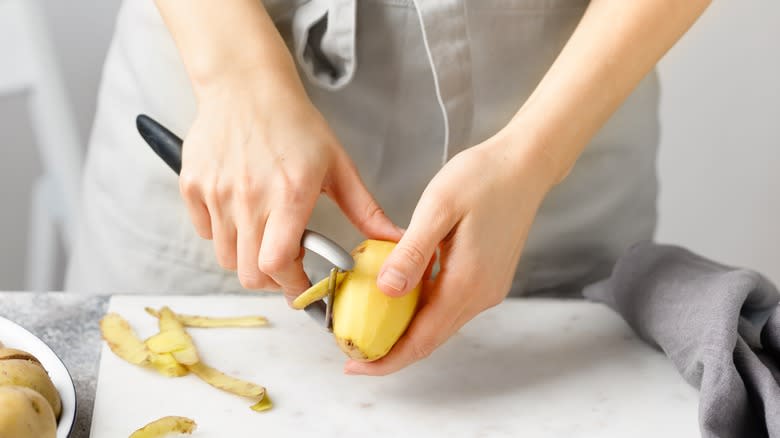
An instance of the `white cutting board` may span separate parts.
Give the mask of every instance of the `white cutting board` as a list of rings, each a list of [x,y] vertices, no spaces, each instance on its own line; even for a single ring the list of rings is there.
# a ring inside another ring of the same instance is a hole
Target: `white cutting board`
[[[275,408],[265,413],[253,413],[247,400],[213,389],[192,375],[172,380],[121,361],[103,345],[91,437],[102,438],[126,437],[137,428],[163,415],[183,415],[199,423],[194,437],[232,438],[255,437],[313,437],[360,436],[381,437],[431,436],[462,437],[699,437],[697,422],[697,393],[683,381],[665,356],[641,343],[618,316],[600,305],[573,301],[511,300],[480,315],[428,359],[394,375],[380,378],[342,375],[344,358],[329,334],[310,321],[305,313],[289,310],[281,297],[184,296],[115,296],[108,309],[126,317],[142,338],[156,332],[156,321],[144,313],[143,307],[168,305],[178,312],[211,315],[263,314],[269,318],[273,327],[257,329],[190,329],[203,361],[225,372],[267,386]]]

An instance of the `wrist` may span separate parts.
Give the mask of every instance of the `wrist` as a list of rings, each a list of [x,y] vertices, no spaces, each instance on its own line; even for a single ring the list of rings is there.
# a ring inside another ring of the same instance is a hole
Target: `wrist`
[[[188,60],[187,68],[196,98],[200,99],[204,96],[226,89],[235,87],[242,88],[259,84],[268,84],[269,87],[280,86],[298,79],[296,69],[291,55],[287,50],[283,50],[278,53],[270,53],[257,50],[247,50],[248,53],[237,53],[231,50],[221,51],[217,50],[212,52],[204,51]],[[251,53],[264,53],[262,58]]]
[[[569,132],[570,125],[558,123],[551,117],[540,116],[529,110],[522,109],[501,132],[513,149],[513,153],[525,160],[534,162],[538,166],[547,169],[546,176],[550,179],[553,186],[562,182],[570,173],[582,149],[581,142],[577,140],[576,133]]]
[[[562,181],[568,173],[557,159],[551,154],[550,149],[539,137],[532,135],[529,130],[522,130],[510,125],[503,129],[495,135],[493,143],[497,153],[502,154],[503,158],[510,166],[511,174],[515,180],[522,179],[526,185],[530,177],[541,192],[545,194],[553,187]]]
[[[233,68],[192,79],[194,93],[198,104],[206,101],[228,96],[232,98],[252,96],[256,100],[277,106],[290,99],[306,96],[303,86],[294,68],[289,69],[278,66],[245,65],[239,68]]]

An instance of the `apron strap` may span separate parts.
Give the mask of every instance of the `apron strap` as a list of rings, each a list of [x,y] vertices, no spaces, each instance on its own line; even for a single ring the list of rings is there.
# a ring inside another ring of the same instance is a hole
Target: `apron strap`
[[[456,151],[466,147],[471,134],[473,115],[472,66],[464,0],[413,0],[422,31],[423,40],[433,76],[437,98],[444,121],[444,138],[442,165],[446,163]],[[296,58],[307,76],[314,83],[326,89],[335,90],[341,89],[351,81],[356,68],[356,16],[357,0],[310,0],[299,8],[293,19],[293,34]]]
[[[444,142],[442,165],[450,159],[452,152],[466,147],[471,133],[473,117],[472,67],[465,6],[463,0],[413,0],[416,8],[429,61],[432,70],[437,96],[444,122]]]

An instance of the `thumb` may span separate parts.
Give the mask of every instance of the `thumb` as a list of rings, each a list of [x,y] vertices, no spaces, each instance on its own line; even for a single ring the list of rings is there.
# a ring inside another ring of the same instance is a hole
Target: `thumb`
[[[454,215],[442,213],[449,210],[440,208],[439,202],[427,202],[424,195],[414,213],[409,227],[384,263],[377,278],[377,286],[387,295],[396,297],[404,295],[416,286],[421,280],[426,272],[440,242],[445,238],[458,220]],[[427,199],[435,199],[434,196]]]
[[[329,197],[334,200],[350,222],[364,235],[369,238],[381,240],[398,241],[401,237],[403,231],[391,221],[365,186],[360,177],[352,161],[347,158],[341,160],[332,171],[331,181],[325,189]]]

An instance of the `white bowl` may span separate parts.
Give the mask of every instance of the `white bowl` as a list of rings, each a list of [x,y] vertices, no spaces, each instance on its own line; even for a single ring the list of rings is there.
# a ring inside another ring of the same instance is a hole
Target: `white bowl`
[[[13,322],[4,318],[0,317],[0,341],[6,347],[25,351],[35,356],[47,371],[55,387],[59,393],[62,403],[62,411],[58,423],[56,438],[67,438],[72,430],[75,419],[76,409],[76,395],[74,383],[65,365],[49,346],[40,339],[24,328]]]

